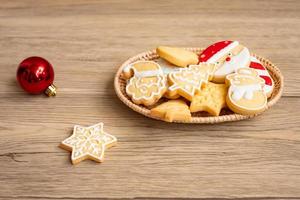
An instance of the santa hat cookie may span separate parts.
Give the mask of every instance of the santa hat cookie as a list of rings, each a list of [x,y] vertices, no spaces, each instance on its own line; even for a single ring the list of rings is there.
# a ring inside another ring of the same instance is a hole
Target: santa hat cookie
[[[200,55],[199,58],[200,62],[205,62],[214,63],[218,61],[218,60],[229,52],[239,44],[237,41],[222,41],[214,44],[205,49]]]
[[[126,92],[133,102],[137,104],[144,104],[145,106],[149,106],[155,104],[163,95],[167,89],[167,83],[166,78],[161,69],[160,65],[152,61],[137,61],[123,68],[123,76],[125,79],[129,79],[126,86]]]
[[[240,44],[239,43],[238,41],[222,41],[214,44],[205,49],[199,56],[199,62],[215,63],[219,65],[214,73],[213,80],[215,82],[223,83],[225,80],[226,75],[227,75],[234,72],[239,68],[248,67],[250,62],[250,54],[248,49]]]
[[[251,61],[249,67],[249,68],[253,68],[258,74],[263,80],[264,78],[265,84],[263,88],[264,92],[266,93],[267,97],[270,97],[272,93],[274,87],[274,83],[268,71],[261,63],[258,59],[253,56],[251,56]]]

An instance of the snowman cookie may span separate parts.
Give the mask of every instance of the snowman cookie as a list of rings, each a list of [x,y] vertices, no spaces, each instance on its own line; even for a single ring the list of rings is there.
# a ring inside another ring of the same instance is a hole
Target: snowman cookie
[[[211,81],[218,83],[224,83],[226,76],[227,75],[233,73],[238,69],[240,68],[249,67],[250,59],[250,54],[248,49],[242,45],[237,41],[222,41],[214,44],[205,49],[199,56],[199,62],[215,63],[217,64],[217,68],[213,75],[213,80]]]
[[[169,87],[167,93],[168,98],[176,97],[179,95],[185,98],[190,101],[192,101],[194,95],[201,90],[201,86],[209,81],[213,72],[214,71],[216,66],[215,64],[203,63],[199,63],[199,65],[190,65],[189,67],[185,68],[181,68],[179,71],[175,72],[169,73],[168,77],[168,81]]]
[[[129,79],[126,86],[126,92],[133,102],[137,104],[142,104],[148,106],[155,104],[163,95],[167,89],[167,85],[166,78],[162,71],[160,66],[156,63],[152,61],[138,61],[127,66],[123,70],[123,76],[125,79]]]
[[[230,109],[236,113],[247,115],[256,114],[261,112],[265,110],[267,106],[267,97],[263,89],[265,82],[258,74],[254,69],[248,68],[242,68],[237,70],[237,72],[233,74],[227,75],[226,79],[226,83],[229,87],[227,96],[226,101],[227,105]]]

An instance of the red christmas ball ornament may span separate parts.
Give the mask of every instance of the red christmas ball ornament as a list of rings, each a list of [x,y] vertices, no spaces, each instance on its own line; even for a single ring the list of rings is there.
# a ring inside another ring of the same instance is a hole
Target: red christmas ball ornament
[[[39,94],[43,92],[48,96],[55,96],[56,94],[56,86],[53,85],[54,75],[54,71],[52,66],[46,59],[39,57],[29,57],[22,61],[19,65],[17,72],[17,79],[21,87],[26,91],[31,94]]]

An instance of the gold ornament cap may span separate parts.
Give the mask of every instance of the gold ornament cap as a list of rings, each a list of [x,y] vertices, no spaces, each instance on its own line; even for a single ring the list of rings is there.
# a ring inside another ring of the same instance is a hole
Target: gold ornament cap
[[[57,87],[53,84],[52,84],[45,90],[45,94],[49,97],[54,96],[56,96],[57,91]]]

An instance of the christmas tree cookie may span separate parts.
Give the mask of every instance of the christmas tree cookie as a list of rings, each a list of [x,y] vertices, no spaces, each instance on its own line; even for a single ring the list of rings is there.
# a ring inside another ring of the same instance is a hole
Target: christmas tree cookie
[[[179,71],[175,72],[169,73],[168,77],[169,87],[167,91],[167,93],[169,97],[173,97],[177,95],[179,95],[185,98],[190,101],[191,101],[193,97],[196,93],[200,91],[203,84],[208,82],[208,81],[211,77],[212,74],[215,69],[215,64],[203,63],[198,64],[200,65],[190,65],[189,67],[185,68],[181,68]]]

